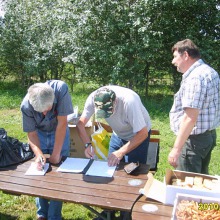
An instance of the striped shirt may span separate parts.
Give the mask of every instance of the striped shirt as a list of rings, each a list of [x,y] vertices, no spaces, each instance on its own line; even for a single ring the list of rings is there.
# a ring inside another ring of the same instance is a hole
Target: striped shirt
[[[179,90],[174,96],[174,102],[170,112],[170,125],[173,132],[177,135],[179,130],[181,121],[184,114],[184,108],[194,108],[199,109],[199,113],[197,121],[191,133],[191,135],[201,134],[208,130],[212,130],[216,128],[220,125],[220,81],[218,73],[212,68],[206,64],[200,59],[193,64],[183,75],[181,85]]]

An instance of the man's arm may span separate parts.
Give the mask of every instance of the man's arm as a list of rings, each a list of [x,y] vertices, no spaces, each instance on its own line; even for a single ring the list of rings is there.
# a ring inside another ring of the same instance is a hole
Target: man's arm
[[[91,142],[91,140],[86,131],[85,126],[89,120],[89,119],[82,117],[81,116],[76,126],[76,129],[84,145]],[[94,156],[95,153],[93,149],[91,153],[91,148],[87,148],[86,147],[85,152],[86,157],[90,158]]]
[[[28,138],[28,142],[30,145],[34,153],[36,158],[35,161],[37,164],[38,162],[38,169],[41,170],[43,165],[42,163],[41,165],[41,160],[42,158],[45,163],[46,159],[42,152],[40,148],[40,142],[36,131],[32,131],[34,132],[28,132],[27,134]]]
[[[122,147],[118,150],[112,153],[108,158],[108,162],[109,166],[113,166],[117,165],[124,156],[125,155],[133,150],[139,146],[148,136],[148,132],[147,127],[144,127],[144,128],[137,132],[135,136]]]
[[[174,145],[170,153],[169,152],[168,160],[171,166],[172,165],[173,167],[177,167],[177,164],[178,158],[184,145],[189,136],[192,131],[192,130],[196,123],[198,117],[199,111],[199,109],[191,108],[186,108],[185,110],[178,134],[175,140]]]
[[[42,154],[42,152],[40,148],[40,142],[36,131],[32,131],[34,132],[29,132],[27,133],[28,137],[28,141],[36,157],[37,157],[37,156]]]
[[[68,123],[67,120],[67,116],[57,116],[58,123],[56,129],[55,135],[55,139],[54,146],[52,154],[49,159],[50,162],[54,164],[55,164],[59,163],[61,159],[61,155],[60,155],[64,141],[66,134],[66,128]]]

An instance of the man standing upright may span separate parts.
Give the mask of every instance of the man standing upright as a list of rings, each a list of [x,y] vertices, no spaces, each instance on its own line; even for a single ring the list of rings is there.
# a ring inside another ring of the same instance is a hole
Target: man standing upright
[[[200,54],[199,50],[195,44],[189,39],[185,39],[176,43],[172,48],[173,56],[172,64],[177,67],[177,70],[183,74],[180,88],[174,97],[174,102],[170,114],[170,123],[172,131],[177,135],[172,149],[168,157],[169,164],[179,170],[199,173],[208,174],[208,168],[211,157],[211,153],[216,143],[216,129],[220,123],[220,83],[219,74],[202,60]]]

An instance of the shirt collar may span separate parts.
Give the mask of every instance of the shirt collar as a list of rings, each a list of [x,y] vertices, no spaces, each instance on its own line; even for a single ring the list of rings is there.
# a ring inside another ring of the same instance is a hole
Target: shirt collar
[[[201,59],[200,59],[194,63],[182,76],[182,80],[185,80],[190,74],[194,69],[203,64],[204,64],[204,61]]]

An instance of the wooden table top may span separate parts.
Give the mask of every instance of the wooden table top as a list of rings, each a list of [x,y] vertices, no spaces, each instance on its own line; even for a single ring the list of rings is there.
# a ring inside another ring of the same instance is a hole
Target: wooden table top
[[[143,194],[142,197],[135,203],[131,213],[132,217],[132,220],[145,220],[143,219],[152,220],[169,220],[171,219],[173,207],[171,206],[165,205],[152,199],[146,198]],[[151,212],[144,211],[143,206],[146,205],[154,205],[155,208],[155,205],[158,209],[157,211]]]
[[[132,206],[139,195],[139,189],[144,187],[147,180],[147,175],[148,169],[147,165],[141,164],[136,174],[137,175],[129,175],[125,173],[123,163],[120,164],[116,170],[112,178],[107,178],[91,176],[87,176],[82,174],[69,173],[57,172],[56,170],[59,166],[51,166],[45,176],[28,176],[24,175],[31,163],[31,160],[16,166],[12,166],[5,168],[0,168],[0,190],[7,193],[18,195],[22,194],[26,195],[58,200],[65,202],[70,202],[84,205],[100,207],[100,208],[105,209],[124,211],[131,211]],[[141,184],[137,186],[134,186],[129,184],[131,180],[140,180]]]

